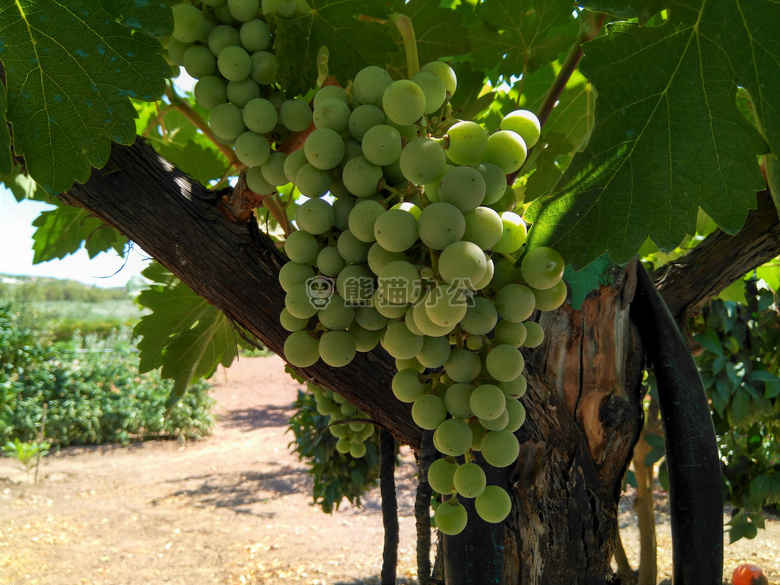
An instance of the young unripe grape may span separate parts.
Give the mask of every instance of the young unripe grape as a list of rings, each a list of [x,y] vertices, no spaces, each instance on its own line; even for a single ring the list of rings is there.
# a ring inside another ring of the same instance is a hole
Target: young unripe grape
[[[343,298],[334,291],[329,297],[329,304],[324,308],[319,310],[317,315],[321,324],[328,329],[333,330],[345,330],[353,323],[355,315],[355,309],[345,303]],[[331,247],[323,250],[335,250]]]
[[[250,79],[246,79],[239,82],[230,81],[227,85],[227,97],[230,102],[240,107],[244,107],[250,101],[259,97],[260,95],[260,90],[258,85]]]
[[[214,14],[220,23],[230,25],[234,25],[239,22],[231,15],[226,1],[214,5]]]
[[[496,324],[494,332],[494,338],[496,343],[501,344],[507,344],[516,347],[520,347],[525,341],[527,334],[525,326],[522,322],[515,322],[502,320]]]
[[[442,284],[432,289],[428,294],[425,301],[425,311],[432,322],[437,325],[453,328],[459,323],[466,313],[468,306],[468,302],[464,294],[464,290],[450,285]]]
[[[209,76],[199,79],[194,88],[194,93],[196,101],[200,106],[208,110],[212,109],[218,105],[227,101],[226,85],[221,78],[214,76]]]
[[[345,267],[337,277],[337,291],[348,303],[357,304],[367,302],[372,298],[373,292],[373,280],[369,271],[359,264]],[[348,231],[344,231],[339,239],[343,238],[345,233],[351,235]],[[368,327],[361,322],[362,326],[370,329],[374,328]],[[342,250],[339,250],[339,252],[343,255]]]
[[[378,243],[373,243],[368,253],[367,258],[368,265],[372,272],[378,276],[381,275],[383,269],[392,262],[401,261],[408,262],[409,258],[404,253],[394,252],[390,252],[381,247]],[[373,234],[373,224],[372,226],[372,236]]]
[[[474,290],[478,291],[485,289],[489,285],[493,278],[494,272],[494,263],[492,259],[485,253],[486,261],[486,269],[485,274],[481,280],[474,284]]]
[[[343,88],[333,85],[321,87],[316,93],[313,100],[313,107],[317,107],[323,100],[334,98],[342,101],[347,105],[351,104],[349,98]]]
[[[258,51],[251,54],[251,70],[250,77],[256,82],[261,85],[269,85],[274,84],[276,72],[275,58],[273,53],[265,51]]]
[[[450,535],[455,535],[461,533],[465,528],[468,518],[467,512],[463,506],[455,500],[452,499],[441,504],[437,509],[435,515],[436,526],[443,534]]]
[[[444,370],[453,381],[463,383],[470,382],[478,377],[482,369],[482,364],[480,358],[476,353],[460,348],[456,348],[452,350],[450,357],[444,366]]]
[[[472,351],[478,351],[484,346],[484,341],[482,336],[469,335],[466,339],[465,347]]]
[[[382,98],[387,87],[393,82],[386,70],[376,66],[367,66],[357,73],[353,81],[353,92],[356,99],[360,104],[366,104],[381,107],[382,103]]]
[[[454,417],[461,419],[466,419],[475,416],[470,406],[470,398],[475,388],[472,384],[455,383],[448,388],[444,395],[445,406],[450,414]]]
[[[425,394],[414,401],[412,408],[412,417],[415,423],[424,430],[434,430],[445,420],[447,412],[443,400],[438,396],[434,394]]]
[[[447,339],[442,337],[437,337],[425,336],[423,346],[417,356],[418,361],[423,365],[429,368],[437,368],[443,366],[449,357],[451,351],[451,347]],[[413,321],[413,314],[411,311],[407,313],[407,322],[410,314]]]
[[[363,457],[366,453],[367,449],[364,443],[362,442],[357,443],[353,442],[350,446],[349,451],[350,455],[354,458],[359,458]]]
[[[361,105],[354,109],[350,115],[348,125],[350,134],[356,141],[361,142],[369,129],[375,126],[384,125],[386,120],[385,114],[377,107],[368,104]]]
[[[312,317],[317,313],[317,309],[311,304],[308,289],[308,285],[304,284],[299,284],[293,286],[285,296],[285,307],[292,316],[301,319],[308,319]]]
[[[271,151],[269,142],[265,136],[257,134],[251,131],[246,131],[237,138],[234,145],[234,150],[238,159],[244,164],[251,167],[256,167],[261,165],[267,161]]]
[[[473,298],[473,305],[468,307],[464,315],[460,321],[461,328],[466,332],[476,336],[485,335],[494,329],[498,320],[498,315],[494,303],[490,300],[484,297],[477,296]]]
[[[327,193],[331,183],[331,174],[326,170],[321,170],[310,164],[306,163],[301,166],[296,173],[294,182],[303,195],[312,198],[321,197]]]
[[[325,363],[333,367],[342,367],[351,362],[355,355],[356,351],[355,343],[351,335],[345,331],[329,331],[320,338],[319,345],[319,350],[320,356]]]
[[[558,308],[565,302],[567,295],[567,288],[564,281],[560,281],[551,288],[542,290],[534,288],[531,289],[534,293],[536,308],[542,311],[552,311]]]
[[[479,422],[486,430],[491,431],[499,431],[503,430],[507,427],[509,420],[509,416],[506,410],[507,409],[503,409],[499,416],[493,419],[487,419],[479,418]]]
[[[370,331],[362,327],[355,321],[349,326],[347,330],[353,337],[355,341],[357,351],[362,352],[368,352],[375,348],[379,342],[381,331]]]
[[[515,266],[515,261],[507,258],[499,259],[495,264],[494,277],[490,284],[491,289],[497,292],[506,285],[522,281],[521,270]]]
[[[310,106],[302,99],[296,98],[292,100],[287,100],[283,103],[279,112],[279,122],[292,132],[301,132],[309,127],[312,121],[312,112]]]
[[[512,212],[507,211],[500,215],[503,227],[501,236],[499,240],[493,247],[494,252],[502,254],[510,254],[520,249],[525,242],[526,238],[526,228],[525,224],[520,216]]]
[[[342,231],[348,228],[348,217],[355,205],[355,198],[348,194],[344,194],[334,201],[333,205],[335,216],[334,226],[337,230]],[[331,194],[333,194],[333,184],[331,184]]]
[[[220,74],[230,81],[241,81],[249,77],[252,69],[252,64],[250,56],[242,47],[236,46],[227,46],[219,54],[217,64]]]
[[[320,272],[327,276],[336,277],[345,266],[345,262],[336,248],[332,246],[327,246],[320,251],[316,260],[316,264]]]
[[[168,60],[173,64],[183,67],[184,65],[183,56],[187,49],[191,47],[193,43],[184,43],[173,37],[168,40],[167,49]]]
[[[202,11],[194,6],[187,4],[177,4],[172,7],[173,12],[174,26],[172,36],[177,40],[183,43],[192,43],[201,39],[206,36],[207,24],[206,19]]]
[[[260,4],[259,0],[227,0],[228,9],[231,15],[237,20],[241,22],[246,22],[255,18],[260,10]]]
[[[486,185],[486,193],[482,205],[491,205],[496,203],[504,197],[507,187],[506,175],[497,165],[490,163],[482,163],[475,167],[482,175]]]
[[[541,131],[541,127],[540,122],[535,114],[527,110],[515,110],[504,117],[500,124],[501,130],[510,130],[516,132],[523,140],[529,149],[533,147],[538,141]]]
[[[481,451],[481,443],[483,438],[485,434],[485,429],[478,420],[474,420],[468,424],[472,432],[472,440],[471,449],[477,451]]]
[[[427,138],[417,138],[408,143],[402,152],[400,160],[401,169],[407,180],[419,185],[428,184],[443,175],[446,165],[446,155],[439,143]]]
[[[441,79],[444,84],[446,90],[451,96],[455,93],[457,86],[457,78],[453,69],[445,63],[440,61],[434,61],[428,63],[421,67],[421,71],[432,73]]]
[[[337,240],[337,249],[347,263],[358,264],[365,262],[370,244],[358,240],[349,230],[344,230],[339,236]]]
[[[343,437],[338,440],[335,447],[337,451],[343,454],[349,453],[352,444],[347,437]]]
[[[274,186],[281,186],[287,184],[288,181],[284,172],[284,164],[287,157],[287,154],[283,152],[273,152],[262,166],[262,173],[265,180],[270,184]]]
[[[456,456],[460,456],[466,453],[469,449],[473,441],[473,435],[470,427],[465,421],[457,418],[450,418],[441,423],[436,430],[434,434],[434,440],[438,450],[445,455]]]
[[[402,142],[400,133],[394,127],[382,124],[369,128],[365,133],[362,139],[362,150],[366,158],[371,162],[378,165],[388,165],[399,159],[402,153]]]
[[[422,286],[418,272],[414,265],[406,261],[390,261],[382,270],[378,276],[377,281],[377,288],[382,297],[388,302],[396,304],[404,304],[417,301],[417,296],[421,293]]]
[[[418,239],[418,234],[417,221],[411,213],[397,209],[390,209],[379,216],[376,220],[374,226],[374,235],[377,242],[385,249],[392,252],[403,252],[410,248]]]
[[[521,373],[517,378],[509,382],[502,382],[498,385],[508,399],[519,399],[524,395],[527,389],[527,380]]]
[[[196,79],[213,75],[216,71],[216,62],[211,52],[207,47],[200,45],[194,45],[187,49],[183,56],[185,69],[190,76]]]
[[[415,82],[408,80],[399,80],[391,83],[384,92],[382,99],[383,109],[390,120],[401,125],[413,124],[422,117],[426,108],[426,98],[422,89]]]
[[[437,493],[446,495],[451,494],[454,488],[453,481],[454,474],[458,467],[457,463],[451,462],[444,458],[440,458],[432,462],[427,471],[427,481],[431,488]]]
[[[490,136],[488,140],[488,146],[484,153],[484,161],[495,164],[508,174],[519,170],[525,161],[527,154],[526,144],[518,134],[510,130],[499,130]]]
[[[509,466],[516,461],[519,454],[519,443],[514,434],[507,430],[493,431],[486,433],[482,440],[481,449],[482,454],[486,462],[495,467],[501,468]]]
[[[278,115],[276,109],[271,102],[263,98],[256,98],[248,102],[245,106],[243,112],[243,118],[244,122],[249,129],[259,134],[265,134],[271,132],[278,123]]]
[[[447,335],[452,331],[453,327],[451,326],[441,326],[433,323],[427,313],[424,303],[417,303],[412,309],[412,316],[417,327],[425,336],[438,337]]]
[[[446,88],[443,81],[437,76],[430,72],[422,71],[414,76],[411,81],[418,85],[423,92],[425,99],[425,105],[424,114],[431,114],[439,110],[444,103],[446,96]]]
[[[520,352],[514,345],[504,344],[493,346],[493,349],[488,353],[485,364],[489,374],[501,382],[507,382],[515,379],[521,374],[525,364],[523,356]]]
[[[515,399],[511,399],[506,401],[506,409],[509,419],[506,428],[506,430],[514,433],[521,428],[525,421],[526,417],[526,411],[522,403]]]
[[[476,244],[466,241],[459,241],[451,244],[444,249],[439,258],[438,269],[443,280],[458,287],[471,288],[483,278],[487,265],[485,254]]]
[[[302,149],[291,152],[284,161],[284,172],[288,182],[295,183],[296,175],[298,171],[303,165],[308,164],[304,151]]]
[[[385,348],[392,357],[399,359],[407,359],[415,357],[422,348],[424,338],[420,335],[416,335],[410,332],[408,328],[404,322],[396,321],[388,324],[382,343]]]
[[[415,335],[423,335],[410,320],[412,319],[405,317],[409,308],[409,304],[400,304],[392,303],[385,299],[377,289],[374,294],[373,305],[377,310],[381,314],[389,319],[403,319],[407,325],[408,329]]]
[[[529,321],[525,323],[525,325],[527,331],[527,335],[524,346],[530,348],[534,348],[540,345],[544,339],[544,330],[537,322]]]
[[[463,237],[466,227],[465,219],[461,211],[456,207],[448,203],[438,202],[430,205],[423,210],[418,221],[418,230],[420,239],[428,246],[436,250],[443,250],[448,246],[458,241]]]
[[[553,249],[548,247],[539,247],[531,250],[526,253],[521,264],[521,270],[524,278],[531,287],[543,290],[551,288],[560,282],[563,276],[565,262],[559,253]]]
[[[279,271],[278,279],[284,291],[287,292],[294,286],[298,284],[305,284],[306,280],[315,276],[314,270],[310,264],[291,262],[286,262]]]
[[[314,236],[306,231],[299,230],[290,234],[287,238],[284,245],[285,252],[292,261],[301,264],[310,264],[314,262],[320,250],[320,245]]]
[[[503,223],[499,214],[490,208],[486,207],[478,207],[474,210],[464,214],[465,223],[466,225],[463,239],[475,243],[483,250],[489,250],[499,241],[503,232]]]
[[[260,195],[272,194],[275,190],[275,186],[267,182],[263,176],[261,167],[251,167],[246,174],[246,182],[249,189]]]
[[[481,161],[488,147],[488,136],[486,131],[479,124],[469,121],[463,121],[452,126],[448,131],[449,142],[446,153],[447,157],[458,165],[470,165],[475,164]]]
[[[263,14],[270,14],[284,18],[292,18],[296,13],[296,4],[295,0],[262,0],[262,10]]]
[[[497,386],[490,384],[484,384],[479,386],[470,394],[469,405],[473,413],[482,420],[491,420],[497,418],[505,409],[505,398],[504,394]]]
[[[243,119],[241,109],[233,104],[227,103],[220,103],[211,110],[209,117],[209,124],[216,137],[227,142],[235,141],[246,129]]]
[[[320,101],[315,107],[313,113],[313,121],[316,128],[328,128],[333,130],[340,135],[347,130],[351,111],[348,105],[336,98],[329,99]]]
[[[486,483],[486,477],[485,473],[480,466],[473,462],[468,462],[458,467],[453,476],[453,485],[458,494],[469,498],[473,498],[478,496],[485,491]]]
[[[208,48],[214,57],[217,57],[222,50],[229,46],[236,46],[240,45],[240,40],[238,31],[234,27],[224,24],[216,25],[209,33],[208,38]]]
[[[518,284],[510,284],[505,286],[499,291],[496,297],[496,307],[500,316],[506,320],[514,322],[520,322],[524,321],[530,317],[535,307],[535,300],[532,292],[528,287]]]
[[[394,376],[392,382],[392,391],[396,398],[402,402],[408,403],[412,403],[420,397],[428,393],[429,389],[427,385],[420,381],[419,373],[413,369],[404,369],[398,371]]]
[[[299,331],[305,328],[308,323],[309,319],[302,319],[295,317],[289,313],[285,307],[280,314],[279,320],[282,326],[286,331],[291,332]]]
[[[477,208],[483,202],[486,187],[482,175],[474,168],[466,166],[448,168],[440,182],[439,191],[440,201],[450,203],[458,208],[464,214]]]
[[[338,133],[331,129],[324,128],[315,130],[308,136],[304,145],[304,150],[308,161],[318,169],[327,170],[334,168],[340,163],[345,151],[344,141]]]
[[[358,197],[368,197],[377,193],[378,185],[383,176],[381,167],[370,162],[362,155],[353,158],[347,162],[343,169],[342,179],[349,192]]]
[[[327,232],[332,228],[335,217],[332,207],[327,201],[320,199],[309,199],[299,206],[294,217],[299,228],[315,235],[323,234]]]
[[[254,19],[243,23],[240,29],[239,36],[241,45],[249,52],[265,51],[270,46],[271,42],[270,32],[266,23],[259,19]]]
[[[284,351],[285,359],[293,365],[299,367],[308,367],[314,364],[319,358],[318,340],[312,337],[306,331],[298,331],[290,334],[285,341],[284,346]]]
[[[396,359],[395,362],[396,370],[408,369],[412,369],[418,372],[418,373],[422,373],[426,368],[418,362],[416,358],[411,358],[409,359]]]
[[[498,486],[490,485],[475,499],[475,507],[478,515],[485,521],[491,523],[500,523],[508,516],[511,511],[511,499],[505,490]]]

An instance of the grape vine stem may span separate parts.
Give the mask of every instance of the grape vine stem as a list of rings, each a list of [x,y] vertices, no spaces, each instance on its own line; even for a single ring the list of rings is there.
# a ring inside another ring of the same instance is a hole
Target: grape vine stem
[[[400,13],[396,13],[391,16],[391,20],[395,25],[401,36],[403,41],[406,54],[407,66],[407,79],[414,77],[420,70],[418,51],[414,29],[412,21],[407,15]]]

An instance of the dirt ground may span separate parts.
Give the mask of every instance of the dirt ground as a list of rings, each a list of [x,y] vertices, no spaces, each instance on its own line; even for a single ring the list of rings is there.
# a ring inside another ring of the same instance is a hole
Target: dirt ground
[[[39,483],[33,486],[9,459],[0,459],[0,584],[91,585],[138,585],[267,584],[355,585],[379,583],[383,534],[378,489],[363,499],[363,510],[347,505],[328,516],[312,503],[310,475],[288,448],[292,436],[286,425],[299,386],[284,373],[281,359],[269,358],[244,358],[226,372],[219,371],[214,388],[218,420],[214,435],[198,442],[155,441],[125,447],[67,448],[42,460]],[[407,450],[397,474],[401,539],[398,570],[399,583],[416,583],[413,509],[415,474],[412,458]],[[762,565],[771,583],[780,584],[780,521],[770,521],[757,539],[726,546],[725,576],[743,561]],[[659,581],[668,578],[671,565],[669,522],[661,501],[659,505]],[[631,562],[636,563],[638,536],[627,499],[621,517],[622,536]]]

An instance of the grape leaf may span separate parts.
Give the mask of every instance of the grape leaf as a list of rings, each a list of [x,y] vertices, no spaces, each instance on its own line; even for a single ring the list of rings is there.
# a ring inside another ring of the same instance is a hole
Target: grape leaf
[[[623,18],[637,18],[640,23],[646,23],[651,17],[665,8],[667,4],[666,0],[582,0],[579,4],[588,9],[598,12],[602,12]]]
[[[173,32],[173,16],[171,6],[178,3],[182,0],[102,0],[103,7],[113,18],[129,28],[138,30],[156,38],[166,38]]]
[[[566,266],[564,273],[564,279],[569,286],[571,298],[570,304],[573,310],[579,310],[579,309],[589,293],[593,290],[598,290],[601,285],[608,286],[614,281],[614,275],[611,270],[616,266],[605,253],[587,266],[577,271],[570,266]]]
[[[492,71],[491,80],[496,82],[499,75],[510,76],[534,71],[541,66],[555,60],[560,53],[568,50],[576,38],[577,22],[572,16],[572,2],[568,0],[535,0],[531,2],[518,2],[514,0],[484,0],[475,15],[482,21],[469,29],[469,38],[473,47],[472,54],[475,67]]]
[[[13,168],[13,160],[11,150],[11,139],[9,130],[7,124],[3,123],[0,126],[0,175],[6,176],[11,175]],[[6,105],[7,107],[5,88],[0,83],[0,111],[3,120],[5,119]]]
[[[526,182],[523,191],[522,203],[528,203],[551,190],[563,174],[556,164],[556,158],[562,154],[571,151],[573,147],[562,133],[551,132],[544,135],[534,148],[534,153],[540,152],[536,158],[535,169]]]
[[[311,0],[311,12],[289,19],[277,19],[274,46],[277,68],[276,80],[292,95],[303,94],[317,84],[317,56],[322,46],[327,47],[329,53],[328,62],[329,71],[343,87],[359,70],[368,65],[383,66],[390,61],[392,52],[399,50],[390,33],[390,24],[358,19],[360,15],[375,19],[387,19],[390,15],[389,7],[385,3],[372,0]]]
[[[13,194],[17,202],[29,199],[48,202],[48,198],[43,191],[37,189],[37,184],[27,175],[23,172],[23,168],[17,164],[8,175],[0,175],[0,180]]]
[[[587,148],[575,157],[553,193],[536,200],[525,216],[534,224],[528,237],[529,245],[551,245],[576,266],[584,266],[606,250],[617,263],[629,262],[648,236],[665,252],[674,249],[688,233],[694,233],[699,206],[727,233],[736,233],[744,223],[748,210],[756,205],[756,193],[764,184],[755,156],[766,151],[766,144],[736,108],[737,79],[729,66],[728,53],[735,50],[717,10],[704,2],[697,10],[679,5],[665,25],[651,28],[623,22],[610,25],[605,36],[586,44],[581,70],[597,89],[596,123]],[[780,24],[780,15],[767,14],[767,18]]]
[[[49,194],[67,190],[75,180],[86,182],[93,167],[102,167],[108,159],[111,140],[129,145],[135,138],[134,112],[129,97],[149,101],[157,99],[164,91],[165,79],[170,69],[160,54],[161,46],[158,41],[133,31],[113,21],[101,4],[87,0],[19,0],[0,4],[0,54],[5,68],[8,97],[7,119],[13,124],[15,153],[24,157],[28,172]]]
[[[44,211],[32,223],[38,228],[33,236],[34,264],[64,257],[77,251],[84,245],[91,259],[99,253],[113,248],[122,257],[127,239],[117,231],[83,209],[66,205],[59,205],[55,209]]]

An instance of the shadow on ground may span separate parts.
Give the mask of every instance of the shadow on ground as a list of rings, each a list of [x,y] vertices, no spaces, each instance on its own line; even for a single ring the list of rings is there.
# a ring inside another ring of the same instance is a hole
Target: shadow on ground
[[[334,585],[381,585],[381,578],[377,575],[369,577],[346,581],[336,581]],[[397,578],[396,585],[418,585],[418,581],[415,579],[401,578]]]
[[[289,423],[290,418],[293,413],[292,406],[283,406],[269,405],[244,409],[235,409],[224,412],[219,417],[220,426],[225,428],[246,431],[262,428],[277,427],[286,427]]]

